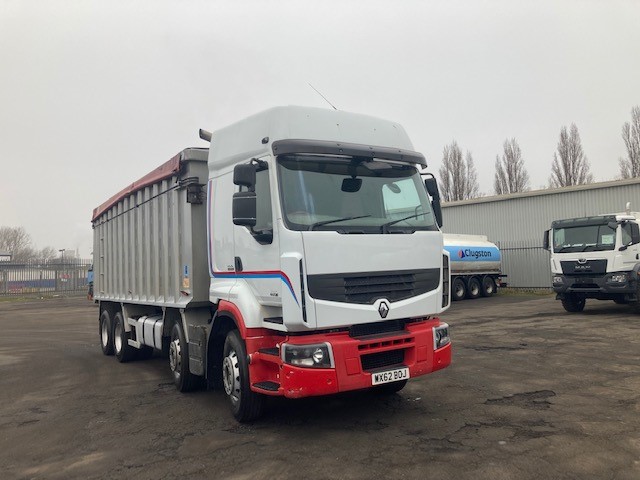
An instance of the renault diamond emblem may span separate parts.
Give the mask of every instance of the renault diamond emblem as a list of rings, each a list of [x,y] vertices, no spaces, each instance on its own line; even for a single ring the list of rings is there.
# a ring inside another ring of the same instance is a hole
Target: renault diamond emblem
[[[386,301],[382,301],[379,306],[378,311],[382,319],[386,318],[387,314],[388,314],[390,309]]]
[[[581,258],[579,259],[578,259],[577,263],[582,265],[587,263],[587,259],[585,258]]]

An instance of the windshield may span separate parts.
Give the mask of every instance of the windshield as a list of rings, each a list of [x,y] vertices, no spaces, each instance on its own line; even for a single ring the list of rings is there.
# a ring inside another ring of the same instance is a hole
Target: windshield
[[[570,252],[598,251],[613,250],[615,245],[616,231],[606,224],[604,225],[593,225],[562,228],[557,228],[553,230],[553,248],[555,253]]]
[[[413,166],[378,160],[306,155],[287,155],[278,157],[278,169],[283,217],[288,228],[295,230],[332,230],[344,233],[412,233],[417,230],[437,230],[434,218],[425,188],[417,169]]]

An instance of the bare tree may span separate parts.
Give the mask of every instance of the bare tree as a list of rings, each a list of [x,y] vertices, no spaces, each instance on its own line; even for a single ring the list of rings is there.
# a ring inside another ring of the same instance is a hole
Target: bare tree
[[[451,144],[445,147],[443,153],[443,163],[439,170],[439,174],[442,186],[441,193],[444,201],[453,201],[474,198],[479,196],[479,188],[476,171],[471,153],[467,151],[464,161],[462,152],[455,139]]]
[[[23,227],[12,227],[2,226],[0,229],[0,250],[6,251],[12,255],[12,260],[19,262],[28,260],[32,258],[34,251],[31,247],[31,238],[30,236]]]
[[[640,177],[640,106],[636,106],[631,110],[632,119],[631,123],[625,122],[622,128],[622,135],[627,151],[627,159],[619,158],[620,174],[623,179]]]
[[[37,253],[37,257],[41,262],[45,263],[49,262],[54,259],[58,256],[58,251],[52,247],[48,246],[49,247],[45,247]]]
[[[569,132],[566,127],[562,127],[556,153],[554,153],[554,158],[552,166],[552,171],[549,182],[551,188],[587,184],[593,182],[593,176],[590,172],[590,165],[582,149],[580,136],[576,125],[572,124]]]
[[[524,160],[522,159],[521,150],[515,138],[510,139],[505,140],[503,147],[504,152],[501,160],[497,155],[495,166],[496,170],[494,180],[494,190],[497,195],[529,191],[529,176],[524,166]]]

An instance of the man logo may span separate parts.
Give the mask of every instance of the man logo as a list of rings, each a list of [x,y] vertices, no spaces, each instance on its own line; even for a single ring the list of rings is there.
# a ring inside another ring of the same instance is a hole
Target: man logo
[[[577,263],[583,265],[587,263],[587,259],[585,258],[581,258],[579,259],[578,259]]]
[[[390,309],[386,301],[382,301],[379,306],[378,311],[380,315],[383,320],[387,316],[390,310]]]

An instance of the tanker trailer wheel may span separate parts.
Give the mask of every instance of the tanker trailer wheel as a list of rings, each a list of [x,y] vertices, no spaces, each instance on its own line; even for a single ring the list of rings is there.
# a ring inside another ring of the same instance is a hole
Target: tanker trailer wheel
[[[118,312],[114,317],[113,334],[114,352],[117,360],[122,363],[128,362],[134,358],[136,354],[136,349],[128,344],[129,333],[125,331],[124,321],[122,313]]]
[[[562,304],[564,308],[567,312],[579,312],[583,311],[584,307],[585,307],[586,299],[573,294],[567,294],[562,300]]]
[[[467,297],[470,299],[474,299],[478,298],[481,294],[482,286],[481,288],[480,280],[476,277],[471,277],[468,282]]]
[[[100,341],[103,354],[109,356],[113,355],[114,353],[113,330],[111,318],[107,310],[104,310],[100,316],[99,321],[99,329]]]
[[[189,364],[188,347],[182,326],[178,323],[175,323],[172,329],[171,336],[171,340],[169,346],[169,362],[176,387],[180,392],[187,392],[195,389],[198,385],[199,381],[199,377],[191,373],[189,369]]]
[[[482,280],[482,286],[481,293],[483,297],[487,297],[491,296],[496,293],[497,288],[494,279],[489,276],[485,276]]]
[[[452,299],[455,301],[463,300],[466,296],[467,290],[465,283],[462,278],[456,277],[452,283],[451,291]]]
[[[224,343],[222,373],[224,389],[230,404],[231,410],[235,418],[240,422],[248,422],[256,419],[260,417],[262,413],[264,404],[264,397],[250,390],[249,375],[246,350],[244,343],[237,330],[232,330],[227,335]]]

